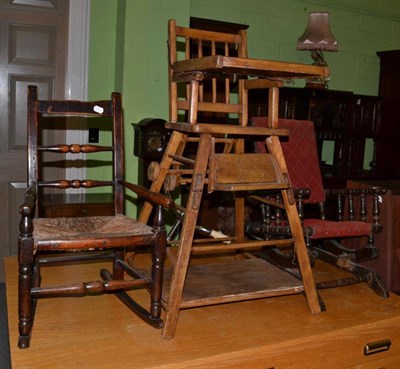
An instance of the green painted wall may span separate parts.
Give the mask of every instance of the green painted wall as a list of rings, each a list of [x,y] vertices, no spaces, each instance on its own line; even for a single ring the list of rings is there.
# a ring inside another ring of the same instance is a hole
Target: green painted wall
[[[120,32],[120,28],[117,23],[118,7],[124,1],[104,0],[97,0],[92,2],[90,18],[91,18],[90,30],[89,57],[88,98],[91,100],[98,100],[110,99],[112,91],[122,91],[122,85],[117,85],[116,66],[121,64],[122,62],[117,46],[120,42],[118,37]],[[112,175],[111,169],[106,165],[99,167],[97,163],[95,168],[88,168],[87,178],[96,178],[110,179]],[[111,136],[110,131],[101,127],[99,134],[99,142],[103,145],[109,145],[111,142]],[[107,152],[103,153],[98,153],[95,157],[100,161],[108,162],[111,158],[111,154]],[[86,191],[90,192],[110,192],[110,187],[101,187]],[[89,120],[88,126],[93,126]],[[96,127],[99,128],[96,120]]]
[[[103,99],[109,96],[111,91],[116,89],[115,68],[116,64],[117,26],[117,10],[119,2],[112,0],[95,0],[91,2],[91,15],[89,53],[89,70],[88,95],[90,99]]]
[[[331,13],[331,28],[339,43],[339,53],[324,53],[331,70],[330,89],[346,90],[361,94],[376,95],[378,90],[379,68],[379,60],[376,55],[376,51],[396,49],[400,48],[400,2],[396,0],[316,0],[312,1],[290,0],[191,0],[191,15],[200,17],[248,24],[248,48],[250,57],[296,62],[311,63],[309,51],[296,51],[296,40],[303,32],[307,23],[308,13],[312,11],[327,11]]]
[[[329,11],[331,15],[331,29],[339,41],[339,53],[325,53],[331,72],[330,89],[353,91],[360,94],[377,95],[380,63],[375,51],[400,49],[400,2],[395,0],[192,0],[91,0],[91,25],[89,79],[89,98],[105,98],[112,91],[122,92],[125,118],[126,164],[127,179],[133,181],[137,179],[137,158],[133,156],[133,131],[131,123],[150,117],[168,119],[167,62],[167,21],[174,17],[180,25],[188,25],[190,16],[247,24],[249,57],[306,63],[311,64],[309,52],[296,50],[296,40],[304,31],[307,21],[308,13],[312,11]],[[106,134],[102,139],[107,140]]]

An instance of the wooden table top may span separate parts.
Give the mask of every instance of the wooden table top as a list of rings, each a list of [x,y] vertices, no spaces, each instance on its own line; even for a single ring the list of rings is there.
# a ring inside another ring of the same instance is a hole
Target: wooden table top
[[[320,66],[269,60],[248,58],[232,57],[220,55],[210,56],[188,59],[175,62],[172,67],[175,78],[179,79],[179,74],[183,74],[191,72],[199,72],[203,73],[212,72],[220,72],[230,74],[243,74],[271,78],[323,78],[329,76],[329,68]]]
[[[31,347],[24,350],[17,349],[17,262],[15,257],[5,258],[7,295],[12,365],[14,369],[55,368],[168,368],[250,368],[301,369],[344,368],[343,359],[348,367],[355,366],[363,358],[362,349],[365,340],[370,341],[386,338],[386,328],[399,330],[400,322],[400,297],[395,295],[386,300],[377,296],[364,284],[319,291],[328,309],[325,313],[310,315],[305,299],[301,294],[225,304],[181,311],[174,340],[162,340],[159,331],[147,325],[127,309],[116,297],[109,295],[75,298],[59,298],[39,300],[34,324]],[[99,267],[105,266],[105,262],[63,266],[43,267],[43,286],[48,279],[53,283],[65,283],[66,279],[83,280],[97,279]],[[317,281],[337,275],[337,269],[317,263],[314,269]],[[400,355],[400,337],[394,337],[390,354]],[[389,363],[388,353],[364,357],[372,361],[383,357],[383,363]],[[143,291],[135,291],[143,302],[149,296]],[[357,346],[357,350],[349,350],[353,344]]]

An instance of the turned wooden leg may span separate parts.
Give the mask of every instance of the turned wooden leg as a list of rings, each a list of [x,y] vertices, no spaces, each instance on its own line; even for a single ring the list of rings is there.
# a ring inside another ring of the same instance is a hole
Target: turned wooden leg
[[[19,237],[19,253],[18,257],[19,267],[18,294],[19,335],[18,346],[20,348],[25,348],[29,347],[31,334],[33,323],[33,300],[31,294],[31,289],[33,281],[33,271],[34,267],[33,254],[33,243],[32,239]]]
[[[124,261],[124,257],[125,255],[124,251],[120,250],[114,250],[113,267],[113,279],[118,280],[123,280],[124,278],[124,270],[119,261]]]
[[[151,318],[155,319],[159,319],[161,315],[161,307],[162,289],[163,281],[164,263],[166,251],[166,230],[164,225],[164,221],[162,215],[162,206],[157,206],[154,221],[154,226],[157,230],[157,239],[153,246],[152,261],[152,280],[151,299],[151,303],[150,308]]]

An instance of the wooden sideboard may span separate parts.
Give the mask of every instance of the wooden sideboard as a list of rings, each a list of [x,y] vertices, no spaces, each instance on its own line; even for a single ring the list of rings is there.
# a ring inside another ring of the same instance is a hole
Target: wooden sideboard
[[[387,51],[377,52],[380,62],[379,96],[383,99],[382,112],[382,121],[379,139],[380,142],[377,148],[377,165],[385,172],[390,173],[390,178],[395,178],[399,179],[400,175],[400,162],[396,153],[398,149],[400,137],[400,91],[399,87],[400,81],[400,50]]]
[[[400,368],[400,337],[398,333],[400,322],[400,297],[394,294],[388,299],[379,298],[365,283],[339,288],[320,290],[319,294],[325,303],[327,311],[314,315],[309,313],[301,294],[210,306],[205,309],[188,309],[181,312],[179,325],[174,340],[165,340],[160,337],[160,331],[151,327],[138,318],[115,297],[110,294],[99,297],[95,301],[91,298],[39,299],[37,306],[34,335],[29,350],[17,349],[17,261],[14,257],[5,259],[12,368],[95,368],[165,368],[185,368],[210,369],[214,368],[291,369],[355,369]],[[43,268],[43,282],[63,283],[66,275],[73,276],[78,280],[92,280],[98,277],[98,268],[109,267],[110,263],[103,262],[98,264],[76,264]],[[344,272],[332,266],[317,262],[314,271],[316,281],[342,276]],[[143,294],[139,302],[146,302],[147,295]],[[377,349],[365,352],[376,344]],[[59,324],[61,319],[69,324]]]
[[[349,180],[347,186],[350,188],[363,188],[382,187],[388,190],[382,199],[381,210],[381,223],[383,226],[383,231],[375,236],[375,242],[379,250],[379,258],[364,264],[376,270],[380,274],[389,290],[400,290],[400,181],[389,180],[355,181]],[[354,243],[353,247],[361,246],[360,244]]]

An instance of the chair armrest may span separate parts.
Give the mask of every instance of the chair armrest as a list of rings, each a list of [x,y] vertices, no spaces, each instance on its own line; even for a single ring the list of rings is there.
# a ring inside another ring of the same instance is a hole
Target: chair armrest
[[[33,215],[35,208],[35,203],[36,199],[37,191],[36,183],[32,183],[27,189],[25,195],[24,200],[19,209],[20,214],[23,216],[29,216]]]
[[[372,222],[376,225],[380,225],[380,204],[382,201],[381,195],[385,194],[387,190],[380,187],[374,187],[376,188],[340,189],[325,189],[325,196],[336,196],[337,200],[337,221],[344,221],[344,205],[347,201],[347,212],[350,221],[355,220],[355,209],[354,198],[358,197],[360,200],[359,216],[361,221],[367,221],[367,198],[372,198],[372,212],[370,213],[372,216]]]
[[[175,206],[175,201],[170,198],[164,195],[157,192],[150,191],[150,190],[142,186],[128,182],[124,181],[119,181],[120,184],[134,192],[139,196],[142,197],[147,201],[155,205],[163,206],[163,208],[170,209]]]

